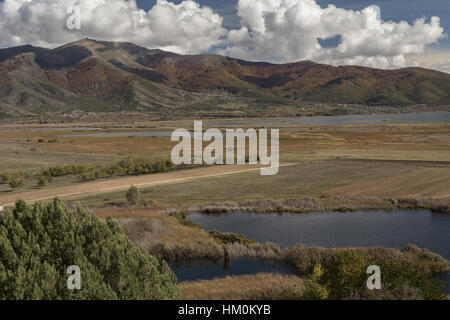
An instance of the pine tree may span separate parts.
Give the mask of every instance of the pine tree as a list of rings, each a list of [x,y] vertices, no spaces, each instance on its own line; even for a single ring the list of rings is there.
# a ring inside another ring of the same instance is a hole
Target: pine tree
[[[6,210],[0,214],[0,299],[34,299],[38,300],[69,299],[79,300],[90,299],[179,299],[179,294],[175,277],[165,262],[161,262],[133,244],[126,236],[118,223],[109,218],[105,224],[80,207],[73,211],[68,209],[60,200],[56,199],[49,203],[39,203],[29,206],[23,201],[17,201],[15,208]],[[67,285],[67,268],[72,265],[80,266],[81,273],[81,290],[68,290]]]

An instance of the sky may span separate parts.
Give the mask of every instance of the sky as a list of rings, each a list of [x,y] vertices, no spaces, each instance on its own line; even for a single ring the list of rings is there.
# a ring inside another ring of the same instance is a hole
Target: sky
[[[426,1],[422,0],[331,0],[317,0],[316,2],[323,7],[333,4],[341,8],[356,10],[360,10],[371,5],[377,5],[380,7],[383,19],[398,21],[404,20],[411,22],[415,19],[425,16],[429,17],[434,16],[439,16],[443,25],[445,30],[450,30],[450,0],[430,0]],[[239,28],[239,18],[236,10],[237,0],[199,0],[198,3],[211,7],[221,14],[225,18],[224,25],[230,28]],[[156,2],[156,0],[137,0],[139,7],[149,10]],[[443,46],[450,48],[450,38],[442,42]],[[176,0],[175,3],[180,3],[180,0]]]
[[[307,60],[336,65],[361,65],[380,68],[396,68],[410,66],[420,66],[450,72],[450,40],[448,35],[450,28],[450,0],[333,0],[157,0],[79,0],[74,4],[80,8],[81,29],[69,30],[66,25],[67,19],[75,12],[71,6],[76,0],[0,0],[0,46],[5,47],[26,44],[54,47],[85,37],[101,40],[128,41],[151,48],[158,48],[183,54],[214,53],[255,61],[288,62]]]

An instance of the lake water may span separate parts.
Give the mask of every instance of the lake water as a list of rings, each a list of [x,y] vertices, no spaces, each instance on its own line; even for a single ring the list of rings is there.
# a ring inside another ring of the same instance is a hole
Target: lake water
[[[351,125],[401,124],[445,124],[450,123],[450,112],[445,112],[441,113],[407,114],[365,115],[343,116],[315,117],[287,118],[261,119],[246,119],[218,121],[206,121],[209,126],[238,126],[269,127],[298,126],[333,125]],[[61,135],[63,137],[118,137],[137,136],[160,137],[170,137],[173,132],[129,131],[118,131],[116,132],[107,132],[85,133]],[[96,128],[68,128],[72,130],[93,130]],[[34,130],[38,130],[42,128],[34,128]]]
[[[30,128],[26,128],[26,130],[37,131],[91,131],[102,130],[102,128],[92,127],[28,127]]]
[[[260,242],[273,242],[283,247],[287,247],[301,243],[306,246],[340,247],[353,246],[360,246],[364,247],[377,246],[403,248],[410,243],[416,244],[420,247],[429,249],[440,254],[450,260],[450,215],[433,214],[426,210],[395,210],[393,211],[360,211],[341,213],[343,212],[321,212],[302,214],[275,214],[245,213],[241,212],[219,215],[190,214],[188,219],[203,226],[206,231],[217,230],[224,232],[243,234],[249,239]]]
[[[188,262],[178,263],[171,263],[170,266],[175,274],[176,274],[179,282],[187,281],[204,280],[209,280],[222,277],[236,275],[245,275],[261,273],[268,273],[291,274],[291,269],[285,264],[280,262],[260,261],[253,259],[242,258],[228,263],[221,261],[195,260]]]
[[[203,226],[206,231],[216,230],[234,233],[243,234],[249,239],[260,242],[273,242],[283,247],[287,247],[301,243],[306,246],[337,247],[372,247],[379,246],[403,249],[407,244],[415,244],[422,248],[427,248],[450,260],[450,215],[434,214],[426,210],[395,210],[393,211],[359,211],[343,213],[339,212],[321,212],[302,214],[269,214],[240,212],[218,215],[190,214],[188,219]],[[179,268],[174,270],[179,278],[193,280],[214,278],[213,273],[218,277],[228,274],[244,274],[242,268],[247,267],[245,274],[262,272],[258,268],[258,262],[241,262],[233,262],[227,273],[221,271],[221,265],[209,268],[199,265],[195,265],[188,268]],[[450,275],[442,275],[441,278],[446,282],[447,292],[450,292]],[[281,273],[289,273],[289,269],[285,267],[280,269]]]
[[[135,137],[139,136],[156,137],[172,137],[172,132],[157,132],[143,131],[141,132],[111,132],[89,133],[71,134],[65,135],[61,135],[61,137]],[[188,138],[192,137],[201,139],[204,138],[213,138],[215,135],[206,132],[200,133],[195,133],[191,132],[187,134],[180,134],[180,136],[184,136]],[[230,134],[223,132],[222,135],[224,138],[229,136],[232,137],[240,137],[238,136],[246,137],[246,133],[232,133]]]
[[[61,135],[61,137],[119,137],[138,136],[159,137],[171,137],[172,133],[170,132],[152,132],[148,131],[138,132],[126,132],[120,131],[122,132],[111,132],[89,133],[71,134],[65,135]]]
[[[237,126],[244,124],[258,126],[269,126],[278,127],[294,125],[304,126],[325,125],[357,125],[396,124],[415,124],[450,123],[450,112],[441,112],[439,113],[421,113],[391,114],[359,115],[337,116],[304,117],[294,118],[255,119],[230,120],[213,122],[208,122],[209,125],[214,126],[222,125]]]

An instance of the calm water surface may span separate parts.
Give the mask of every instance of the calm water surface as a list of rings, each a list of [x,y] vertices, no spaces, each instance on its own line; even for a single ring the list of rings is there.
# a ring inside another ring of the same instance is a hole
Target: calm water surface
[[[260,242],[273,242],[283,247],[287,247],[301,243],[306,246],[339,247],[368,247],[379,246],[403,249],[409,243],[415,244],[422,248],[427,248],[441,255],[450,260],[450,215],[433,214],[426,210],[395,210],[393,211],[360,211],[344,213],[338,212],[322,212],[303,214],[270,214],[237,212],[221,215],[190,214],[188,219],[200,224],[208,231],[215,230],[243,234],[248,238]],[[258,262],[247,260],[233,262],[224,272],[221,264],[210,267],[199,264],[188,267],[184,266],[174,270],[180,280],[210,279],[230,274],[251,274],[261,272],[272,272],[268,266],[269,270],[260,269]],[[289,268],[278,265],[273,272],[290,273]],[[441,279],[446,280],[447,292],[450,292],[450,275],[442,275]]]
[[[450,260],[450,215],[433,214],[426,210],[396,210],[394,211],[359,211],[343,213],[339,212],[322,212],[303,214],[276,214],[244,213],[240,212],[221,215],[190,214],[188,219],[200,224],[207,230],[216,230],[247,235],[249,239],[261,242],[274,242],[282,247],[286,247],[301,243],[306,246],[338,247],[355,246],[367,247],[372,246],[392,247],[401,249],[410,243],[416,244],[420,247],[427,248],[440,254]]]
[[[187,281],[204,280],[211,280],[211,279],[234,275],[245,275],[261,273],[270,273],[291,274],[290,268],[285,264],[280,262],[260,261],[252,259],[243,258],[229,263],[225,263],[221,261],[214,262],[205,260],[197,260],[181,263],[171,263],[170,266],[175,274],[176,274],[179,282]]]
[[[295,118],[258,119],[231,120],[216,122],[208,122],[209,125],[234,125],[253,124],[256,126],[278,126],[276,127],[292,125],[358,125],[395,124],[421,124],[444,123],[450,123],[450,112],[442,112],[438,113],[424,113],[392,114],[360,115],[336,116],[305,117]]]
[[[419,124],[442,123],[450,123],[450,112],[442,113],[406,114],[369,115],[341,116],[319,117],[286,118],[268,119],[248,119],[220,121],[215,121],[207,122],[209,126],[238,126],[251,125],[255,127],[268,126],[279,127],[296,125],[301,126],[305,125],[309,126],[320,125],[347,125],[394,124]],[[138,136],[161,137],[170,137],[173,132],[154,132],[146,131],[136,132],[119,131],[115,132],[86,133],[63,135],[63,137],[115,137]]]

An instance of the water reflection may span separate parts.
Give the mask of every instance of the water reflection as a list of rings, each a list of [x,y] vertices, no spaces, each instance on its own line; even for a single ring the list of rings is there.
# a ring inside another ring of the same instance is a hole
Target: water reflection
[[[179,262],[170,263],[170,266],[177,277],[179,282],[188,281],[195,281],[200,279],[205,280],[209,280],[222,277],[236,275],[245,275],[261,273],[268,273],[291,274],[291,270],[289,266],[281,262],[257,260],[247,258],[243,258],[233,261],[215,260],[207,260],[201,259]]]

